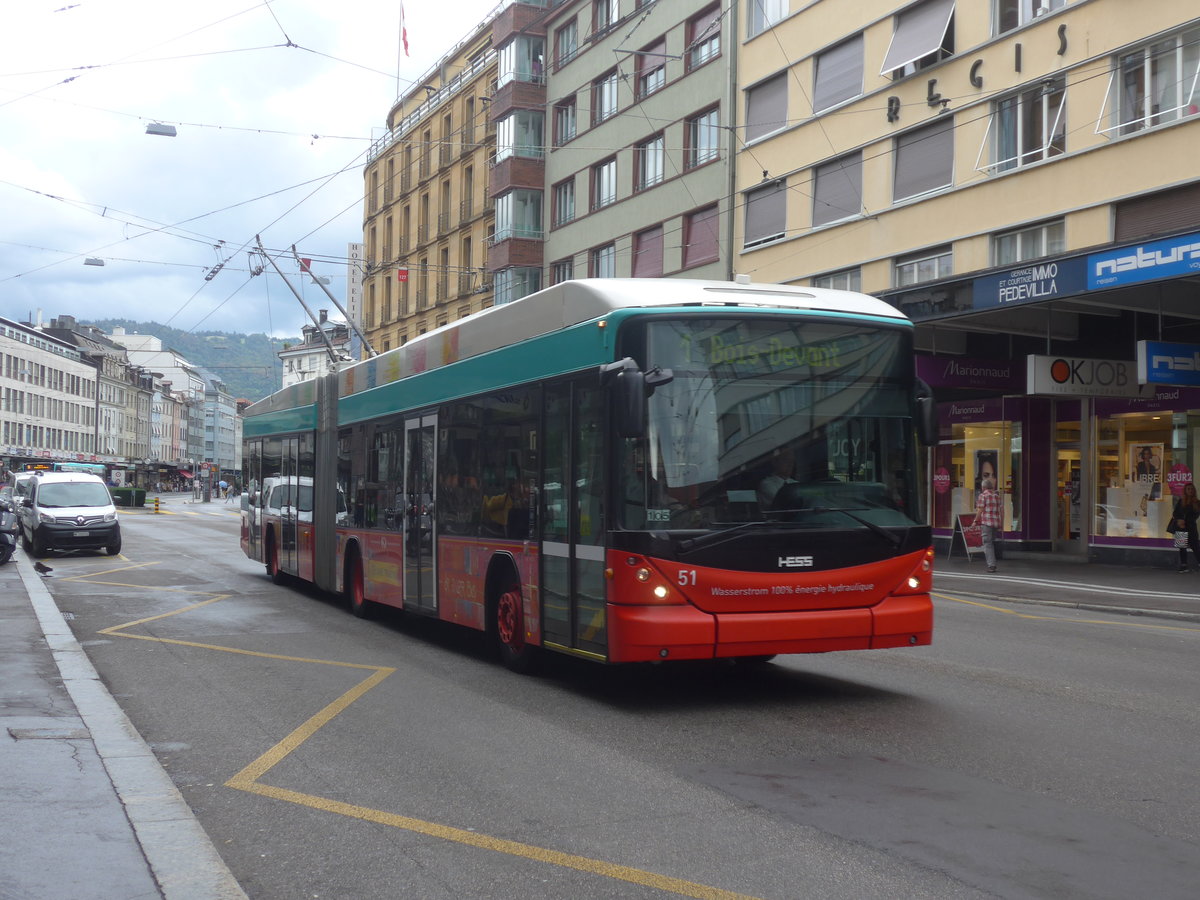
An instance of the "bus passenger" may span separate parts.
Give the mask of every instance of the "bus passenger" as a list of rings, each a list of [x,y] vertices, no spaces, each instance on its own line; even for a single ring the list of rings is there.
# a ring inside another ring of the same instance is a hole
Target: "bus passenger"
[[[795,483],[794,473],[795,467],[794,453],[790,447],[784,447],[776,450],[771,462],[771,473],[761,480],[758,487],[758,496],[761,506],[765,509],[771,508],[776,495],[784,484]]]

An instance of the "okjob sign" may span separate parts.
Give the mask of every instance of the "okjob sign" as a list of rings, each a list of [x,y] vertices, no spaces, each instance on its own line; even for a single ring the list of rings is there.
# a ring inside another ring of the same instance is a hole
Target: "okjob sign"
[[[1161,342],[1144,340],[1137,343],[1139,380],[1144,384],[1161,384],[1195,386],[1200,386],[1200,345]]]
[[[1089,290],[1101,289],[1171,277],[1200,274],[1200,232],[1089,255],[1087,259],[1087,286]]]
[[[1042,262],[975,279],[973,283],[973,307],[977,309],[1000,307],[1049,300],[1084,292],[1086,268],[1082,257]]]
[[[1029,355],[1027,359],[1027,392],[1032,395],[1048,395],[1134,397],[1153,394],[1153,389],[1139,385],[1136,362],[1132,361]]]

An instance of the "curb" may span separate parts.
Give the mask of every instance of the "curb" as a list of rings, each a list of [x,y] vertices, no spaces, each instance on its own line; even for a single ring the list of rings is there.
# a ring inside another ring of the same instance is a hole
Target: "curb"
[[[233,877],[189,807],[144,740],[113,699],[25,554],[15,554],[13,559],[64,684],[90,736],[165,900],[247,900],[247,896]]]

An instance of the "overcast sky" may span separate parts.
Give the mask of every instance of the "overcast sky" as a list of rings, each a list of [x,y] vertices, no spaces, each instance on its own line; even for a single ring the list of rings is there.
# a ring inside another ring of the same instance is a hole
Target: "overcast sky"
[[[299,303],[277,274],[250,276],[250,256],[258,234],[273,256],[295,244],[344,305],[347,243],[362,241],[362,171],[372,135],[379,136],[393,101],[500,3],[495,0],[406,0],[405,11],[410,57],[400,55],[398,0],[207,0],[3,0],[0,4],[0,315],[20,321],[68,314],[83,320],[117,317],[164,323],[185,330],[222,330],[296,336],[307,319]],[[277,262],[311,307],[335,309],[309,278],[300,279],[290,252]],[[145,134],[152,122],[176,127],[175,138]]]

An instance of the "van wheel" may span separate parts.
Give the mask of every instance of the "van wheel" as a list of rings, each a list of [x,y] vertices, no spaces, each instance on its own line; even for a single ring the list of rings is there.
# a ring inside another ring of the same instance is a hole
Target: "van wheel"
[[[122,546],[120,538],[118,538],[106,547],[106,551],[109,556],[115,556],[119,554]]]
[[[512,671],[524,674],[533,671],[536,661],[536,648],[527,643],[521,591],[519,584],[513,584],[502,593],[492,605],[491,629],[502,663]]]
[[[44,541],[38,537],[35,532],[31,542],[30,551],[34,557],[43,557],[46,552],[46,547]]]
[[[372,617],[374,604],[365,598],[365,587],[362,564],[359,555],[355,551],[347,561],[344,579],[344,595],[350,611],[356,617],[365,619]]]

